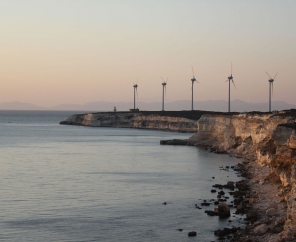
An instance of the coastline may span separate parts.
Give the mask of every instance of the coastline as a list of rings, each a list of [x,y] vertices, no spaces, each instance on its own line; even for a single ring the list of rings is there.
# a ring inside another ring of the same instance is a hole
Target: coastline
[[[159,141],[164,145],[189,145],[202,147],[218,154],[226,154],[244,159],[243,165],[239,169],[245,179],[242,186],[245,191],[240,198],[236,206],[237,213],[245,214],[247,223],[244,228],[237,230],[231,241],[295,241],[296,235],[296,110],[287,110],[276,113],[267,113],[253,112],[240,114],[236,113],[226,113],[200,112],[196,120],[184,120],[184,117],[173,117],[151,114],[147,115],[133,114],[127,123],[125,122],[126,116],[114,118],[115,114],[107,115],[101,112],[98,119],[98,114],[87,114],[80,116],[75,116],[74,120],[78,118],[79,123],[72,123],[73,117],[68,120],[65,124],[92,126],[102,126],[106,124],[116,127],[142,128],[180,132],[185,130],[196,134],[186,140]],[[99,123],[102,118],[108,121],[105,123]],[[235,187],[241,186],[239,181]]]
[[[295,241],[292,235],[283,233],[284,229],[284,224],[286,220],[287,209],[284,201],[278,195],[280,191],[279,188],[279,180],[273,178],[270,174],[270,169],[266,166],[261,166],[255,162],[245,161],[243,170],[246,172],[246,183],[249,188],[241,205],[237,207],[237,211],[239,210],[246,215],[246,223],[245,227],[237,232],[230,241],[239,241],[243,242],[252,241],[270,242],[287,241]]]
[[[243,166],[241,170],[242,176],[246,178],[245,182],[248,189],[237,206],[237,213],[241,213],[245,214],[247,223],[244,229],[238,230],[231,241],[241,241],[245,242],[250,241],[296,241],[296,169],[296,110],[288,110],[273,114],[263,114],[253,113],[241,115],[226,116],[222,114],[218,115],[203,115],[199,121],[199,128],[198,132],[186,141],[175,140],[167,141],[161,141],[161,144],[176,145],[180,144],[185,145],[192,145],[202,147],[216,153],[222,153],[244,159]]]

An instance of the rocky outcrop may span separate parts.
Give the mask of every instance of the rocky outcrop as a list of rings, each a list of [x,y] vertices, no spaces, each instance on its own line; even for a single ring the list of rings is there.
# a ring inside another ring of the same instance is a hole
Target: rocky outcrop
[[[200,113],[190,112],[170,112],[166,113],[154,112],[102,112],[98,113],[77,114],[70,116],[67,120],[60,122],[60,124],[73,125],[79,125],[97,127],[106,127],[129,128],[147,129],[160,130],[179,132],[197,132],[198,126],[197,120],[204,112]]]
[[[284,226],[284,230],[281,234],[283,238],[291,238],[296,235],[296,110],[289,110],[274,114],[268,113],[251,113],[230,115],[218,114],[206,114],[202,116],[198,122],[198,132],[188,140],[195,145],[200,146],[210,147],[212,151],[226,152],[233,156],[242,157],[252,162],[257,162],[262,166],[268,166],[270,170],[270,175],[266,178],[281,181],[281,189],[278,195],[280,200],[286,202],[287,212]],[[259,235],[265,228],[261,227],[255,230]]]

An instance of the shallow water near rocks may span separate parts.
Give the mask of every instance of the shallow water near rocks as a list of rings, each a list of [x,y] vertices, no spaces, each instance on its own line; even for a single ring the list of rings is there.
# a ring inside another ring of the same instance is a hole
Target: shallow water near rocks
[[[221,170],[218,167],[237,164],[240,160],[226,155],[218,155],[195,147],[181,146],[159,146],[160,139],[187,138],[192,134],[185,134],[146,130],[84,127],[59,125],[59,121],[64,120],[74,112],[34,111],[0,111],[0,148],[1,152],[0,163],[0,202],[1,206],[0,221],[0,241],[212,241],[216,239],[212,231],[233,225],[227,221],[232,218],[221,220],[217,217],[211,217],[203,212],[207,209],[213,209],[213,206],[200,209],[195,209],[195,204],[200,204],[202,200],[215,198],[217,194],[211,193],[212,185],[216,183],[224,184],[228,181],[236,181],[240,179],[234,172]],[[196,231],[198,236],[191,238],[187,237],[189,231]],[[182,233],[177,229],[183,229]]]

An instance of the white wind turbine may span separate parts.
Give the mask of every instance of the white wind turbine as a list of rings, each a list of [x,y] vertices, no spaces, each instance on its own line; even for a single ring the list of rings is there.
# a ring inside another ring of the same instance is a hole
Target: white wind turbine
[[[228,80],[229,84],[229,89],[228,104],[228,112],[230,112],[230,83],[231,81],[236,89],[234,82],[232,74],[232,62],[231,64],[231,74],[225,82],[227,82]]]
[[[166,92],[166,87],[168,79],[168,77],[165,82],[164,80],[161,76],[162,81],[163,79],[162,87],[163,85],[162,96],[162,111],[164,111],[164,99]]]
[[[137,78],[137,82],[136,84],[135,82],[133,86],[134,88],[134,109],[136,109],[136,93],[138,98],[138,91],[137,93],[138,83],[137,85],[138,81],[138,80]]]
[[[273,94],[273,84],[274,80],[276,77],[278,73],[275,73],[277,74],[273,77],[275,78],[271,78],[269,74],[266,72],[266,73],[269,77],[271,79],[267,80],[269,81],[269,112],[271,112],[271,97]]]
[[[193,90],[193,86],[195,81],[198,83],[199,83],[196,79],[194,75],[193,65],[192,68],[193,78],[191,79],[192,83],[192,88],[191,86],[192,94],[192,112],[194,110],[193,107],[193,92],[194,94]]]

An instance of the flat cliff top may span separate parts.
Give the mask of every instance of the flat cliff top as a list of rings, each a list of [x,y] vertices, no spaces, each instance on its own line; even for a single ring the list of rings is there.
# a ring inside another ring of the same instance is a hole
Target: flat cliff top
[[[156,115],[163,116],[185,118],[193,120],[199,120],[203,114],[211,114],[218,115],[216,114],[227,115],[231,115],[238,114],[240,113],[232,112],[231,113],[225,112],[227,113],[219,112],[208,111],[196,110],[193,111],[189,110],[186,110],[182,111],[149,111],[129,112],[130,111],[122,112],[119,111],[115,112],[96,112],[93,114],[138,114],[146,116],[151,115]]]

